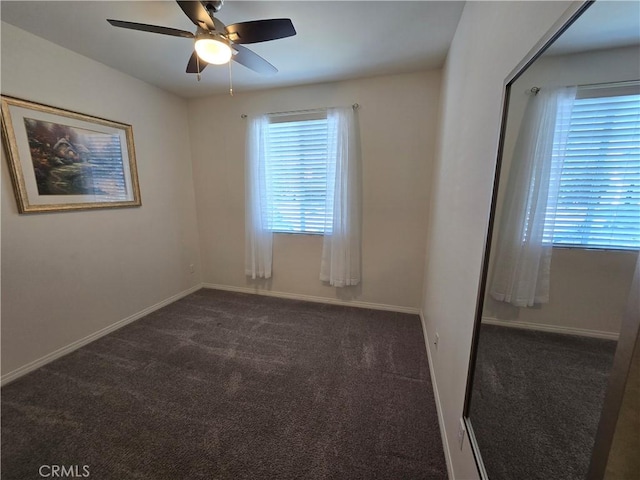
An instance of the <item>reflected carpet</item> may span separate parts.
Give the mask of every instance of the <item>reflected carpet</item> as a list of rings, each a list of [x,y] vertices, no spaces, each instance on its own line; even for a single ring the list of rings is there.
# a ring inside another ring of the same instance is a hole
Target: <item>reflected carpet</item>
[[[471,422],[490,480],[526,479],[531,480],[582,480],[586,477],[607,383],[616,345],[616,341],[482,324],[480,333],[470,412]]]

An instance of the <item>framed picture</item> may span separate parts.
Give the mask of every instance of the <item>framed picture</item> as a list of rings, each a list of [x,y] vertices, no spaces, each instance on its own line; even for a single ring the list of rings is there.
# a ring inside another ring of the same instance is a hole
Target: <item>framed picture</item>
[[[136,165],[132,126],[7,96],[1,96],[2,132],[19,212],[24,213],[141,206],[141,202]]]

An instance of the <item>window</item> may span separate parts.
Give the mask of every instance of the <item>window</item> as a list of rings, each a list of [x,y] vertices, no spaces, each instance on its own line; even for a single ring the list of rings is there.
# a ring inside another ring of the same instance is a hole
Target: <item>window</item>
[[[554,171],[560,176],[555,214],[548,215],[545,224],[545,237],[556,246],[568,246],[584,248],[629,249],[640,249],[640,96],[637,85],[632,87],[600,89],[579,89],[572,111],[564,160]]]
[[[268,218],[269,230],[276,232],[321,234],[325,232],[325,225],[331,225],[331,212],[327,212],[327,166],[328,130],[326,112],[311,114],[302,114],[270,117],[266,133],[265,169]]]
[[[337,287],[356,285],[360,282],[360,172],[355,113],[358,104],[348,107],[332,107],[320,110],[281,114],[263,114],[249,118],[246,141],[245,200],[245,273],[252,278],[270,278],[272,274],[274,232],[319,234],[324,235],[319,279]]]

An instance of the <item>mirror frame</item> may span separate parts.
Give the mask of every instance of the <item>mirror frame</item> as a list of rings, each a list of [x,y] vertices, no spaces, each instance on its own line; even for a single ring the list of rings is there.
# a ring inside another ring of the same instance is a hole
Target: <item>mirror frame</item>
[[[475,373],[477,349],[486,289],[499,185],[507,122],[511,88],[514,82],[597,0],[581,0],[573,3],[517,66],[506,78],[503,87],[501,123],[487,232],[483,249],[483,261],[480,275],[464,402],[463,419],[475,461],[481,478],[485,480],[489,478],[485,468],[469,415],[470,411],[474,373]],[[613,439],[620,407],[624,394],[626,382],[637,337],[640,332],[640,296],[633,288],[637,289],[640,284],[640,257],[636,267],[632,290],[627,309],[622,322],[620,339],[616,349],[611,374],[608,382],[587,476],[588,480],[603,479]]]

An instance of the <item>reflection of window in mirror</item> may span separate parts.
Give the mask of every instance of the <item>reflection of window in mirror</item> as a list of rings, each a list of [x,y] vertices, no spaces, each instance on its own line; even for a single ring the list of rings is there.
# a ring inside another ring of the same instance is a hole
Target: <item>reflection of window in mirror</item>
[[[622,83],[557,87],[532,88],[515,142],[510,172],[506,185],[500,228],[495,246],[494,272],[488,293],[495,299],[518,307],[529,307],[550,303],[551,247],[567,247],[585,249],[633,250],[640,247],[640,168],[640,92],[638,81]]]
[[[554,197],[547,202],[556,208],[547,212],[544,229],[545,240],[556,246],[605,249],[640,249],[640,84],[636,82],[585,86],[578,87],[571,111],[566,144],[560,145],[554,141],[554,147],[565,149],[553,158],[561,159],[551,170],[558,176],[558,189]]]
[[[636,254],[632,249],[638,249],[638,238],[635,232],[635,247],[607,245],[595,250],[596,245],[580,245],[573,242],[584,242],[589,232],[584,233],[584,223],[600,227],[601,219],[586,215],[587,222],[583,222],[577,217],[572,217],[574,230],[580,232],[580,239],[562,237],[559,230],[555,237],[550,270],[548,303],[535,303],[532,308],[519,308],[505,302],[497,301],[490,294],[491,283],[495,276],[495,254],[489,267],[488,284],[483,316],[488,322],[514,322],[541,325],[573,333],[596,332],[609,338],[617,338],[620,324],[620,306],[625,303],[633,273]],[[546,91],[569,86],[579,86],[574,103],[577,108],[591,97],[606,97],[615,92],[625,96],[640,92],[637,81],[640,74],[640,64],[637,45],[576,52],[570,52],[557,48],[544,54],[525,71],[512,86],[509,104],[509,109],[495,219],[493,242],[497,242],[497,234],[502,231],[503,214],[507,181],[512,173],[516,140],[521,129],[527,103],[533,98],[531,87],[541,88],[535,99],[541,98]],[[631,227],[638,217],[638,182],[636,178],[635,207],[631,201],[632,212],[623,212],[627,217],[626,227]],[[620,224],[622,206],[616,205],[617,212],[608,216]],[[566,201],[572,201],[566,193],[560,199],[560,211],[567,210]],[[551,218],[547,222],[545,241],[550,242]],[[638,97],[628,97],[629,103],[638,105]],[[635,154],[635,170],[638,170],[638,150],[636,147]],[[565,248],[570,244],[576,248]],[[564,189],[571,188],[565,183]],[[567,167],[565,175],[571,170]]]

